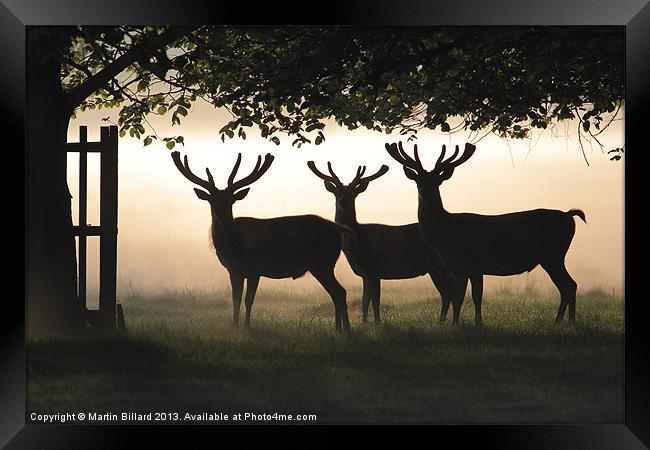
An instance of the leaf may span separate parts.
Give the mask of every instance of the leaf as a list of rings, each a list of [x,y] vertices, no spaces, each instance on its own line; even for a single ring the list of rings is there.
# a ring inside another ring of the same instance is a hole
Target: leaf
[[[184,97],[180,99],[179,104],[183,106],[188,109],[191,107],[191,103],[189,99],[185,97]]]
[[[443,132],[449,132],[450,130],[451,129],[449,124],[445,122],[440,125],[442,133]]]
[[[315,145],[319,145],[323,142],[323,138],[321,136],[317,136],[315,139]]]
[[[166,143],[166,147],[170,150],[174,148],[176,142],[172,140],[170,140]]]
[[[165,106],[161,106],[157,108],[157,113],[161,115],[163,115],[167,112],[167,108]]]
[[[146,137],[144,140],[144,146],[147,146],[151,144],[152,142],[152,138],[150,137]]]
[[[317,129],[322,128],[322,124],[318,122],[317,122],[308,126],[305,130],[306,132],[310,132]]]

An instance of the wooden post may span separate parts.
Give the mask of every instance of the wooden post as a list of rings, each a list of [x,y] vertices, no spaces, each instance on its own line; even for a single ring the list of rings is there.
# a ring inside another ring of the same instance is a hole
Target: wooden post
[[[117,259],[117,241],[118,175],[117,171],[118,157],[118,130],[116,126],[101,127],[101,143],[102,147],[101,156],[100,183],[100,223],[101,227],[100,248],[100,276],[99,309],[103,328],[114,330],[116,326],[116,293]]]
[[[109,331],[115,330],[116,326],[123,331],[126,327],[121,306],[116,304],[117,260],[117,225],[118,191],[117,171],[118,157],[118,127],[101,127],[100,133],[101,137],[100,142],[87,142],[87,126],[81,126],[79,130],[79,143],[67,143],[67,152],[79,152],[79,224],[73,227],[74,235],[79,237],[79,262],[78,293],[80,302],[86,307],[87,295],[87,236],[100,236],[99,310],[86,310],[86,318],[92,327]],[[100,226],[87,225],[87,152],[99,152],[101,160],[100,177]]]
[[[81,231],[87,226],[87,149],[86,145],[87,141],[87,126],[79,126],[79,138],[80,142],[79,151],[79,219],[78,224]],[[78,237],[79,241],[79,260],[78,297],[81,304],[84,308],[87,306],[86,301],[87,267],[87,237],[85,233],[79,233]]]

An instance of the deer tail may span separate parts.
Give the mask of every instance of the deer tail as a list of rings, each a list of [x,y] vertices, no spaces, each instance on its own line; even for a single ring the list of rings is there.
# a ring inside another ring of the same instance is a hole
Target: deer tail
[[[578,209],[570,209],[570,210],[566,212],[571,216],[578,216],[583,222],[587,223],[585,214],[582,210]]]

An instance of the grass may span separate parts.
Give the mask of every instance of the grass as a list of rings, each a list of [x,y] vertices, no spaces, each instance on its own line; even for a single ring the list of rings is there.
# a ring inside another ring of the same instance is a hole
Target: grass
[[[231,308],[227,292],[210,295],[182,291],[146,297],[135,294],[122,300],[129,331],[121,335],[28,342],[27,411],[46,413],[85,411],[96,412],[191,412],[317,414],[318,423],[619,423],[623,421],[623,350],[624,302],[596,290],[578,298],[578,323],[554,324],[558,298],[504,298],[487,296],[483,308],[484,327],[474,328],[472,300],[465,301],[461,326],[437,323],[440,300],[428,298],[427,290],[383,289],[381,326],[360,323],[359,292],[350,292],[348,301],[353,330],[349,336],[334,333],[333,306],[322,293],[260,290],[255,301],[252,330],[231,329]]]

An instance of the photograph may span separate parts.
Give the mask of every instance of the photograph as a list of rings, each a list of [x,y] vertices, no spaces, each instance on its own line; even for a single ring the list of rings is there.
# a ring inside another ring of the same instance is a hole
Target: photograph
[[[643,415],[647,413],[647,359],[636,335],[644,314],[631,280],[638,279],[639,266],[630,263],[639,221],[630,221],[629,201],[640,192],[630,188],[631,173],[643,167],[629,147],[638,148],[643,97],[643,58],[630,65],[644,34],[621,19],[547,20],[494,20],[493,15],[455,22],[443,8],[434,22],[388,18],[386,7],[360,21],[354,8],[335,20],[325,14],[315,23],[290,17],[283,23],[218,24],[224,19],[185,11],[170,21],[171,4],[158,15],[135,8],[124,17],[40,12],[26,20],[28,7],[10,6],[19,27],[2,26],[2,39],[19,42],[17,63],[9,62],[3,80],[9,102],[22,103],[10,125],[25,136],[25,302],[5,328],[4,366],[17,368],[6,377],[7,404],[15,414],[0,421],[9,448],[113,447],[110,436],[126,428],[132,437],[144,425],[218,425],[432,425],[442,432],[484,429],[533,449],[557,440],[573,448],[644,448]],[[24,84],[12,91],[8,76]]]
[[[28,221],[31,296],[27,305],[27,419],[31,422],[205,423],[270,422],[365,423],[614,423],[623,421],[624,327],[624,31],[622,27],[354,27],[326,26],[34,26],[27,29],[28,127],[39,128],[29,143],[34,210]]]

